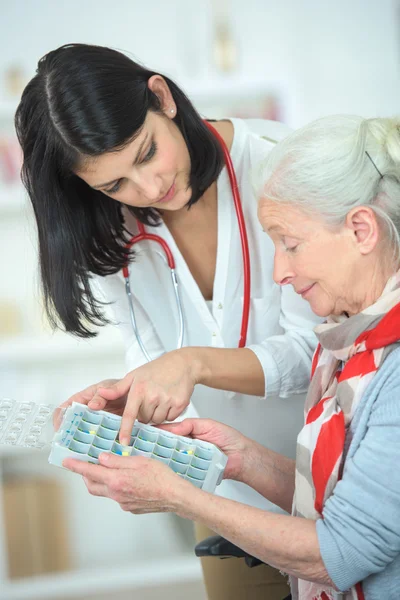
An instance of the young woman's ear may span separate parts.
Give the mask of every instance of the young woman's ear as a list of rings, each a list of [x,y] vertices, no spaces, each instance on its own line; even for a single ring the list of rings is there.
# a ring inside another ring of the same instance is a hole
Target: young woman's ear
[[[169,88],[166,82],[162,76],[156,74],[149,78],[148,82],[148,86],[151,91],[156,94],[160,101],[161,106],[164,113],[168,118],[173,119],[176,115],[176,106]]]

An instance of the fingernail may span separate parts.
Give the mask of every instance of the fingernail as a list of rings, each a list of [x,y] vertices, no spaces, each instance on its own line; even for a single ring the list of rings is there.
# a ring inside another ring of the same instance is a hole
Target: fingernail
[[[99,402],[97,401],[90,401],[89,404],[94,407],[99,406]]]
[[[99,456],[99,460],[101,460],[103,462],[107,462],[109,460],[110,456],[108,453],[101,453]]]

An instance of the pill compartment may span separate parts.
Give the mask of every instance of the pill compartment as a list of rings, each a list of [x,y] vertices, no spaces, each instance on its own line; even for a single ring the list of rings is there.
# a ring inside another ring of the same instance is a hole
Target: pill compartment
[[[43,425],[46,423],[47,419],[46,415],[44,414],[37,414],[37,415],[33,420],[33,425]]]
[[[192,459],[191,464],[191,466],[195,467],[199,469],[206,470],[209,468],[210,464],[210,460],[204,460],[200,458],[198,458],[195,453]]]
[[[99,449],[104,451],[108,451],[112,449],[113,441],[111,440],[107,440],[96,436],[93,441],[92,446]]]
[[[131,453],[131,447],[123,445],[117,442],[114,442],[111,449],[111,452],[115,454],[122,455],[130,455]]]
[[[195,443],[180,439],[177,442],[176,446],[176,450],[182,453],[192,455],[195,453],[196,448]]]
[[[179,474],[186,474],[189,466],[187,464],[175,461],[176,460],[170,460],[169,465],[172,469],[174,471]]]
[[[98,425],[91,424],[85,423],[81,423],[80,427],[76,430],[80,433],[95,436],[99,427]]]
[[[84,405],[74,403],[65,411],[59,430],[54,436],[49,459],[50,463],[62,467],[62,462],[68,455],[83,461],[97,463],[99,455],[103,452],[110,452],[120,456],[127,451],[132,457],[141,456],[151,460],[157,460],[170,468],[177,474],[201,489],[212,492],[221,481],[227,458],[217,447],[209,443],[179,436],[150,425],[135,422],[130,440],[130,447],[120,444],[118,437],[121,421],[121,417],[102,411],[92,412]],[[93,436],[92,444],[86,443],[90,439],[86,436]]]
[[[160,434],[158,437],[157,441],[157,445],[166,447],[167,448],[173,449],[176,447],[177,441],[175,437],[169,436],[165,434]]]
[[[110,440],[115,440],[116,436],[116,430],[107,428],[102,425],[100,425],[97,431],[96,436],[99,438]]]
[[[88,456],[97,459],[104,450],[97,448],[92,445],[89,450],[88,452]]]
[[[102,420],[102,416],[91,411],[87,410],[86,409],[82,418],[81,423],[92,425],[98,425],[100,424]]]
[[[204,470],[198,469],[194,467],[191,466],[190,465],[186,474],[192,478],[199,480],[204,480],[206,476],[206,471]]]
[[[132,452],[131,455],[134,456],[142,456],[146,458],[150,458],[151,454],[148,452],[143,451],[136,448],[132,448]]]
[[[137,439],[145,441],[154,443],[157,439],[159,434],[156,432],[143,428],[141,428],[138,433],[137,435]]]
[[[72,440],[69,445],[69,449],[74,452],[81,454],[88,454],[88,453],[90,446],[86,444]]]
[[[20,423],[24,423],[27,422],[28,419],[26,414],[24,413],[17,413],[14,418],[13,420],[16,422]]]
[[[186,464],[186,465],[190,463],[193,457],[185,452],[182,452],[178,450],[174,450],[172,455],[172,459],[177,462],[181,463]]]
[[[94,439],[94,435],[92,434],[82,432],[84,431],[77,430],[74,435],[73,439],[76,441],[80,442],[91,445]]]
[[[197,445],[195,449],[194,455],[198,458],[210,461],[212,458],[213,453],[210,448],[199,445]]]
[[[23,438],[23,443],[22,445],[30,447],[36,447],[39,442],[39,441],[37,437],[38,436],[30,435],[29,434]]]
[[[13,406],[14,402],[13,401],[6,398],[4,398],[0,400],[0,410],[10,410]]]
[[[147,441],[142,439],[138,437],[135,442],[134,447],[135,448],[142,451],[149,453],[153,451],[155,445],[154,442]]]
[[[161,445],[157,442],[158,443],[154,446],[153,453],[156,456],[170,459],[174,450]]]
[[[109,417],[107,416],[102,418],[101,424],[102,428],[105,428],[111,430],[115,432],[119,430],[120,425],[120,421],[118,418],[114,417]]]

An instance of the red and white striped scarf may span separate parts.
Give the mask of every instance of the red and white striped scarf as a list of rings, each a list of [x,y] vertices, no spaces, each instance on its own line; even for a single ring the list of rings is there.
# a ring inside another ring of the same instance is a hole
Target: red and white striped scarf
[[[326,501],[333,493],[337,482],[341,477],[345,456],[345,440],[347,430],[366,388],[389,353],[395,349],[400,339],[400,270],[389,280],[377,302],[358,314],[350,317],[330,317],[327,322],[315,328],[319,343],[313,359],[312,378],[305,405],[305,424],[298,437],[297,444],[295,491],[292,514],[315,520],[323,518],[323,508]],[[339,593],[327,586],[291,577],[292,596],[296,600],[364,600],[361,582],[344,593]]]

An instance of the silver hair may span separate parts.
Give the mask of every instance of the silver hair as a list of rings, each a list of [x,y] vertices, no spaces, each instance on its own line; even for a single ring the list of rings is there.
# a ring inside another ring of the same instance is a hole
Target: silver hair
[[[311,214],[318,215],[329,225],[338,226],[343,223],[349,211],[358,206],[371,206],[388,234],[388,241],[394,250],[396,259],[400,258],[400,118],[379,118],[367,119],[351,115],[335,115],[319,119],[289,135],[274,148],[255,175],[254,181],[257,197],[284,203],[292,203]]]

